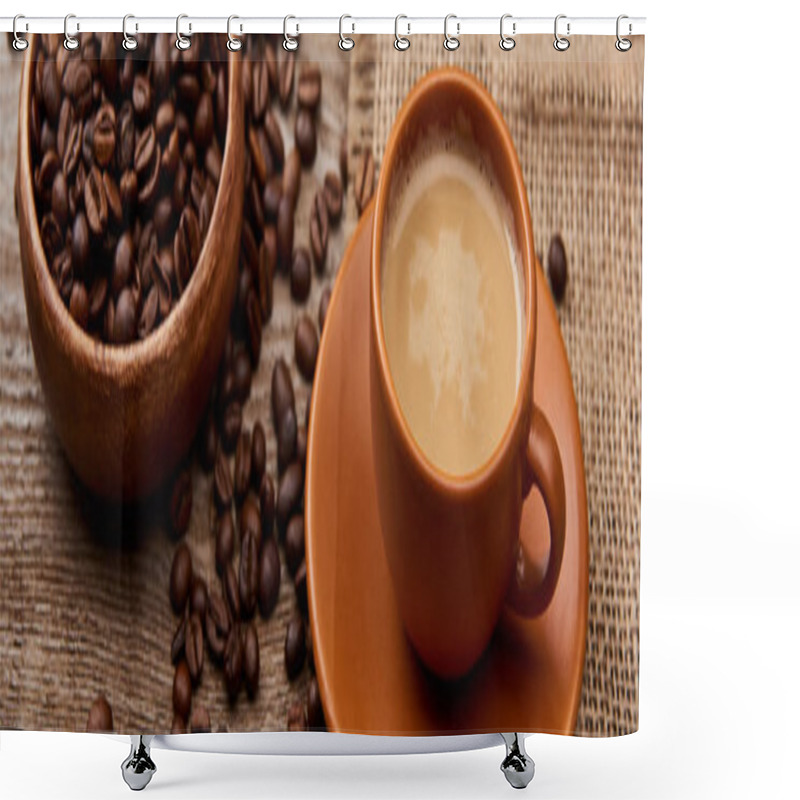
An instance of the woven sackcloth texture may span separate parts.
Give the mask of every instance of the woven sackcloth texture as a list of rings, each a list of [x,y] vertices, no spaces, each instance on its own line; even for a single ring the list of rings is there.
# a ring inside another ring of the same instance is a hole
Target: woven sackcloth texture
[[[434,66],[453,64],[475,73],[495,98],[509,126],[527,186],[537,251],[544,264],[552,234],[563,236],[569,263],[568,289],[557,311],[571,367],[580,421],[586,473],[589,529],[589,604],[584,679],[576,733],[587,735],[623,734],[638,727],[640,513],[641,336],[642,114],[644,39],[636,38],[630,52],[618,53],[611,37],[574,37],[569,51],[557,54],[549,36],[519,37],[513,52],[500,51],[497,36],[465,37],[456,53],[444,50],[440,36],[415,36],[407,52],[395,52],[391,37],[371,37],[359,55],[375,69],[361,74],[374,85],[360,94],[374,97],[373,127],[362,129],[363,145],[372,147],[378,166],[396,113],[413,84]]]

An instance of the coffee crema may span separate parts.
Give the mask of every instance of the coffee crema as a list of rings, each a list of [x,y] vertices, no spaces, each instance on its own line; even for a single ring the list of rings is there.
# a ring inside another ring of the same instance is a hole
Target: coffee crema
[[[392,379],[404,417],[417,444],[434,466],[451,475],[468,475],[488,462],[511,418],[519,378],[524,316],[519,263],[505,203],[476,158],[449,148],[421,155],[400,179],[405,182],[392,196],[382,247],[381,301],[384,336]]]

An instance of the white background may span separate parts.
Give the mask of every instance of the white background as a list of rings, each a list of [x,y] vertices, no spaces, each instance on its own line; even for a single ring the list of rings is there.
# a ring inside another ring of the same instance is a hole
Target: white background
[[[799,797],[800,781],[794,764],[800,743],[800,684],[798,677],[800,526],[797,514],[800,442],[800,267],[796,231],[800,223],[796,45],[800,22],[797,5],[715,3],[700,10],[690,2],[613,4],[570,1],[569,5],[511,2],[501,8],[481,0],[406,2],[400,5],[348,0],[347,7],[303,0],[269,5],[241,0],[236,8],[201,0],[135,0],[130,8],[103,0],[64,5],[64,0],[43,0],[2,12],[57,15],[80,13],[310,15],[495,14],[615,16],[620,13],[648,16],[644,138],[643,423],[640,732],[618,740],[586,740],[537,735],[528,741],[538,769],[527,795],[545,798]],[[499,772],[500,748],[476,753],[407,757],[294,758],[209,756],[155,752],[159,772],[146,792],[160,798],[263,797],[509,797],[511,792]],[[118,768],[127,748],[102,737],[3,732],[0,747],[0,797],[127,797]]]

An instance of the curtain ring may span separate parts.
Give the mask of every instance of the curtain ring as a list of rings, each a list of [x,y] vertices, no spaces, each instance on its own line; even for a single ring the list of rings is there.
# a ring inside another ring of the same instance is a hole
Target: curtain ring
[[[288,22],[297,18],[291,15],[287,15],[284,19],[283,28],[283,33],[284,37],[283,46],[284,50],[291,52],[297,50],[298,46],[297,38],[289,35],[288,30]]]
[[[339,37],[340,35],[339,48],[343,51],[348,51],[352,50],[355,44],[354,40],[349,37],[345,37],[343,31],[343,25],[345,20],[352,20],[352,16],[345,14],[340,17],[339,24]],[[355,29],[355,25],[353,23],[353,33]]]
[[[29,41],[20,36],[18,30],[18,22],[25,19],[24,15],[19,14],[14,16],[13,23],[13,40],[12,44],[15,50],[19,52],[26,50],[29,45]],[[26,32],[28,27],[26,22],[25,28]]]
[[[76,14],[67,14],[64,19],[64,40],[63,45],[66,50],[73,51],[77,49],[79,45],[79,40],[70,34],[68,28],[70,19],[76,19]],[[79,24],[77,28],[79,31]]]
[[[243,44],[240,38],[232,34],[231,24],[233,20],[239,19],[239,17],[235,15],[231,15],[228,19],[227,26],[227,32],[228,38],[227,47],[232,53],[241,50]],[[241,31],[241,25],[240,27],[240,33]]]
[[[138,42],[135,37],[130,36],[127,31],[127,24],[129,19],[135,19],[134,15],[130,14],[126,14],[123,18],[122,29],[123,40],[122,41],[122,47],[127,51],[134,51],[138,46]],[[138,24],[136,28],[138,31]]]
[[[181,20],[188,18],[188,14],[179,14],[176,19],[176,38],[175,45],[179,51],[186,51],[191,45],[191,39],[182,34],[180,28]],[[189,32],[191,35],[191,22],[189,25]]]
[[[399,34],[399,21],[402,19],[407,19],[407,15],[401,14],[395,18],[395,40],[394,45],[395,49],[401,52],[407,50],[410,46],[410,39]],[[407,23],[408,31],[410,34],[410,24]]]
[[[616,40],[615,47],[620,52],[626,52],[630,50],[632,46],[631,40],[626,38],[622,38],[620,34],[620,24],[622,20],[628,19],[628,15],[621,15],[617,18],[616,25]],[[629,34],[631,29],[629,24]]]
[[[560,14],[555,17],[554,28],[554,35],[555,37],[553,45],[556,50],[560,52],[564,52],[569,48],[570,44],[568,39],[559,35],[558,28],[559,20],[567,18],[565,14]],[[570,23],[567,21],[567,36],[569,36],[570,30]]]
[[[513,37],[504,34],[504,23],[506,19],[512,18],[512,14],[503,14],[500,20],[500,40],[499,45],[502,50],[509,51],[513,49],[516,43]],[[516,23],[512,21],[512,35],[516,33]]]
[[[460,30],[460,23],[456,21],[456,36],[451,36],[448,32],[448,23],[450,19],[457,19],[456,14],[449,14],[445,17],[444,24],[444,38],[443,45],[445,49],[451,52],[457,50],[460,45],[459,39],[457,38]]]

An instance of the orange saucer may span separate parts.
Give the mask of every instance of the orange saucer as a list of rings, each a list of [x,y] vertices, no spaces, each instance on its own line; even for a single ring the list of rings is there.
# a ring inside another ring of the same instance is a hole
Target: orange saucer
[[[425,670],[406,637],[396,605],[379,526],[371,442],[369,399],[369,262],[374,203],[362,217],[343,258],[328,311],[317,364],[308,439],[306,495],[306,551],[314,659],[328,728],[333,732],[415,735],[509,731],[571,733],[575,725],[581,693],[587,619],[588,549],[586,494],[579,426],[569,367],[552,301],[541,268],[537,266],[538,325],[535,361],[534,399],[549,419],[559,445],[566,484],[567,526],[563,563],[554,599],[544,614],[531,622],[504,612],[488,649],[474,669],[456,683],[440,681]],[[540,494],[534,489],[523,507],[522,540],[529,553],[546,555],[548,545],[547,520]]]

